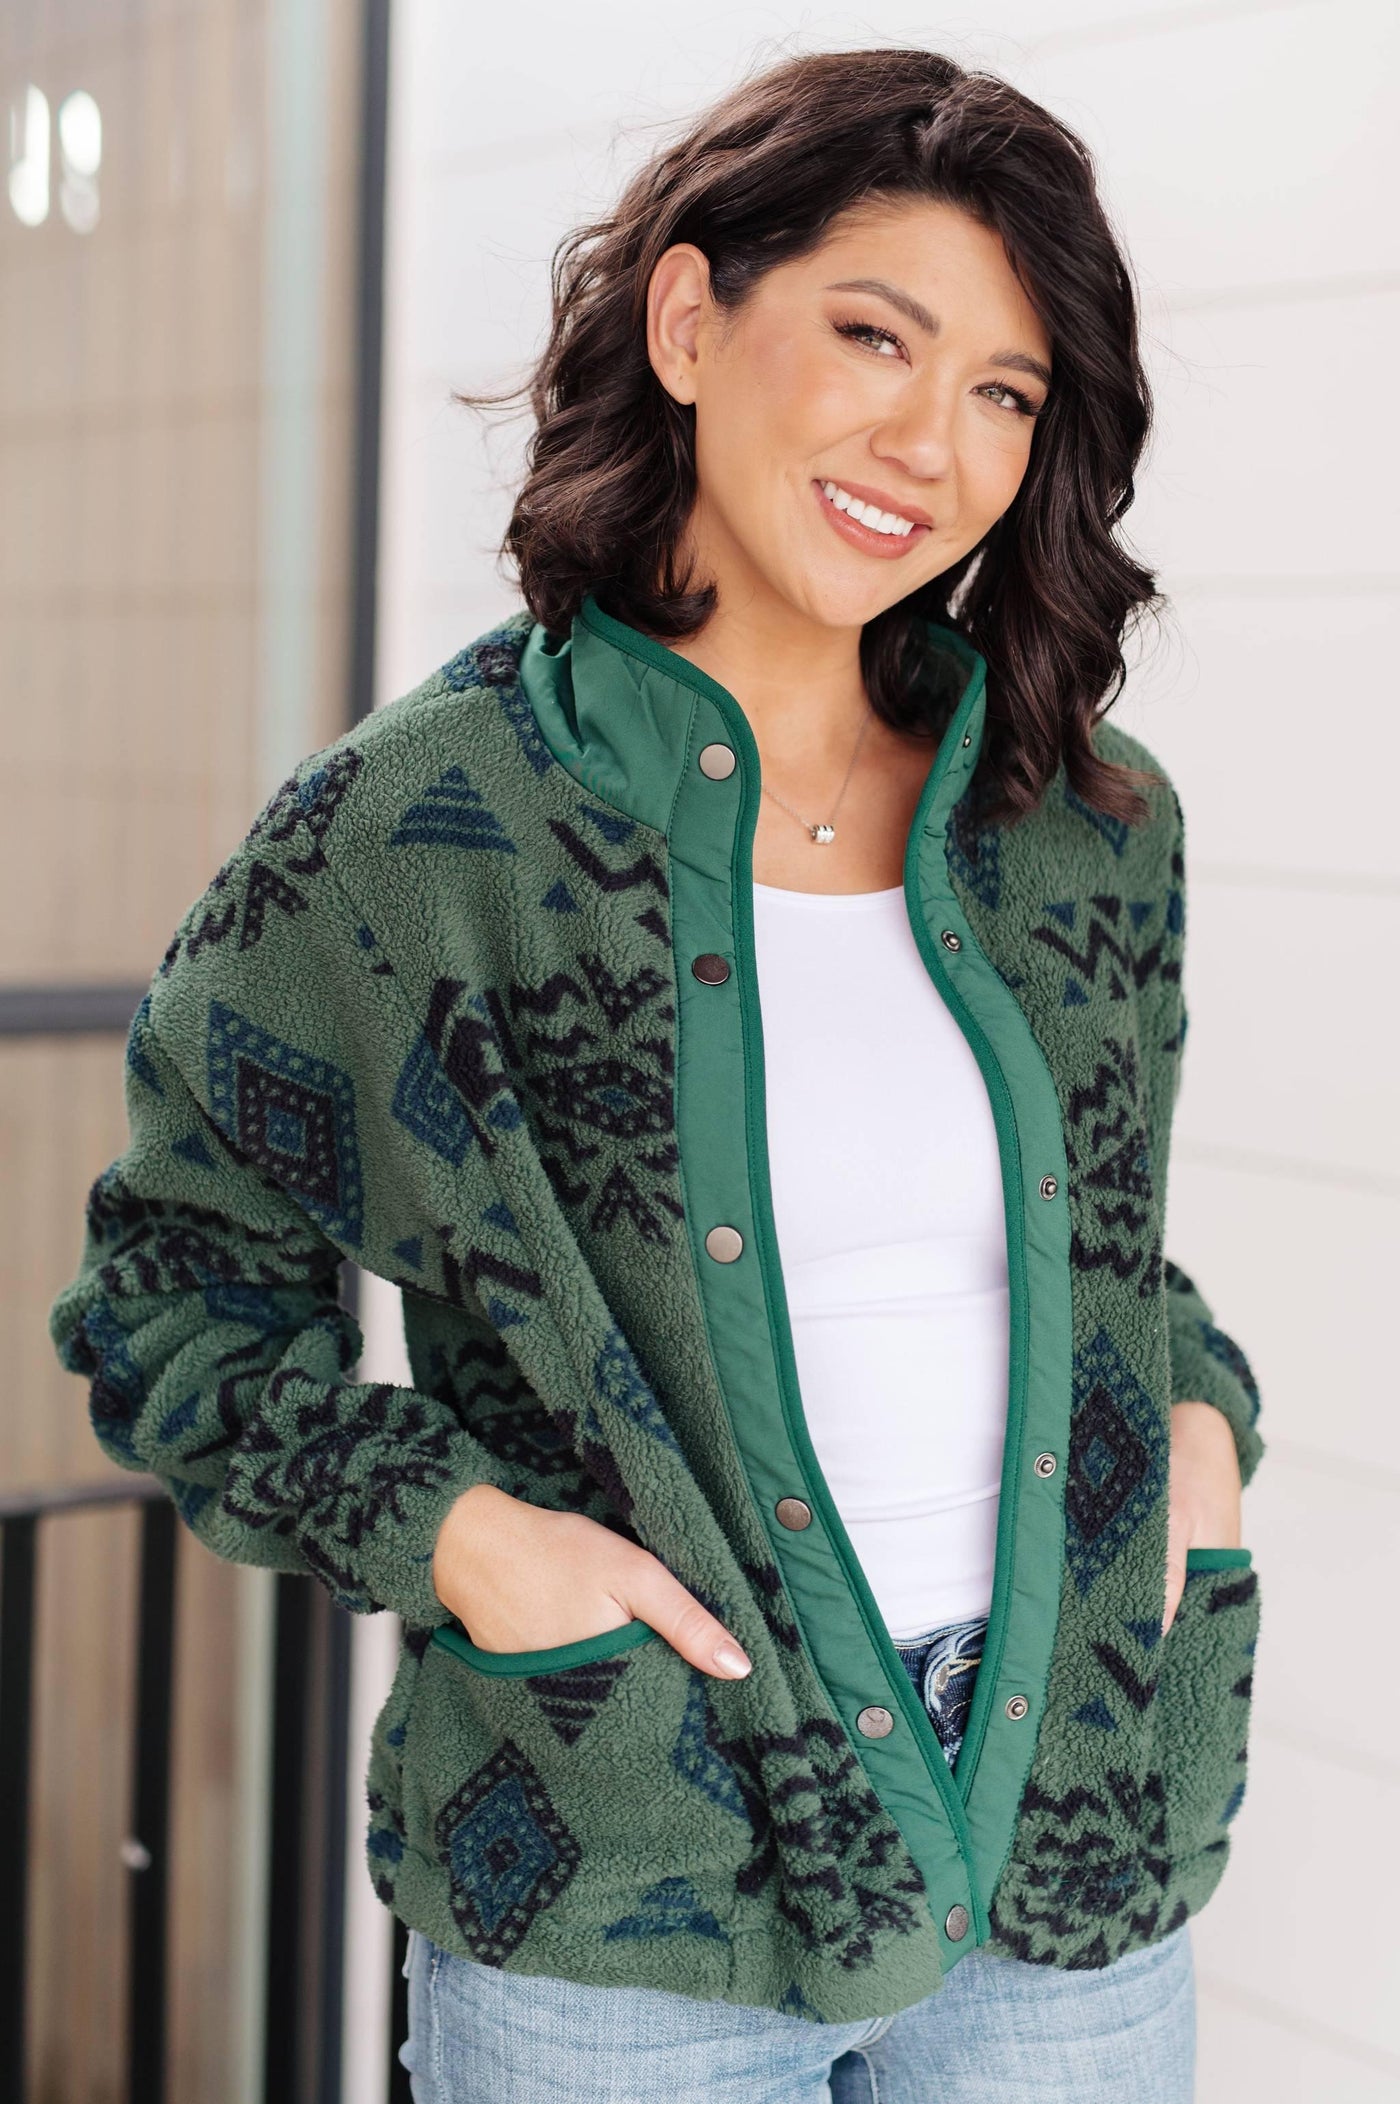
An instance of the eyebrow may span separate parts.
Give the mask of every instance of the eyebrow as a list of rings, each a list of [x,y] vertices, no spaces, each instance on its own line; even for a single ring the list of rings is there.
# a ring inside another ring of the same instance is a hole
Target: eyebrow
[[[928,335],[936,337],[941,326],[939,320],[918,300],[898,286],[875,277],[836,282],[825,290],[864,292],[882,298]],[[1051,383],[1051,371],[1040,361],[1023,352],[1011,349],[992,354],[987,362],[1037,377],[1047,388]]]

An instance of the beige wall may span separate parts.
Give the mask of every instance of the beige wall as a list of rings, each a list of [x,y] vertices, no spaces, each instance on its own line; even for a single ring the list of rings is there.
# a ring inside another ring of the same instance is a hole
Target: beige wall
[[[15,0],[0,11],[0,87],[12,157],[33,149],[27,88],[41,90],[51,115],[48,212],[36,218],[21,187],[0,195],[0,795],[0,984],[146,983],[187,904],[202,890],[290,762],[338,732],[345,719],[358,97],[358,11],[317,0],[131,0],[121,7]],[[98,2104],[122,2099],[125,1897],[137,1532],[133,1513],[56,1518],[41,1530],[30,1933],[30,2094]],[[245,1722],[262,1711],[237,1662],[267,1577],[219,1563],[182,1531],[179,1542],[172,1900],[170,2095],[225,2104],[242,2095],[257,1981],[238,1973],[249,1850]],[[104,1037],[0,1039],[0,1327],[9,1377],[0,1422],[0,1481],[8,1491],[122,1477],[91,1436],[84,1385],[57,1366],[44,1318],[78,1263],[87,1187],[125,1143],[122,1034]],[[94,97],[102,119],[101,162],[83,200],[65,202],[56,113],[74,89]]]
[[[1400,1458],[1389,1315],[1400,1250],[1400,1127],[1392,1111],[1400,835],[1392,812],[1400,759],[1390,642],[1400,576],[1396,420],[1390,401],[1400,270],[1396,214],[1397,14],[1391,0],[1190,0],[1003,0],[928,12],[890,0],[874,16],[783,4],[706,13],[670,0],[526,1],[489,20],[439,0],[399,0],[395,53],[379,699],[398,695],[517,602],[489,554],[508,512],[519,427],[491,433],[448,402],[448,388],[501,383],[539,343],[553,240],[614,192],[651,119],[696,107],[757,49],[915,40],[1006,72],[1080,128],[1095,148],[1142,281],[1162,423],[1130,529],[1178,602],[1174,631],[1125,696],[1118,719],[1152,746],[1180,787],[1188,825],[1190,1034],[1173,1171],[1168,1244],[1248,1350],[1262,1384],[1270,1451],[1245,1509],[1264,1599],[1251,1779],[1227,1882],[1198,1922],[1201,2104],[1267,2096],[1273,2104],[1379,2104],[1400,2078],[1400,1998],[1394,1993],[1400,1709],[1388,1599],[1400,1574]],[[392,1309],[377,1336],[388,1365],[398,1350]]]

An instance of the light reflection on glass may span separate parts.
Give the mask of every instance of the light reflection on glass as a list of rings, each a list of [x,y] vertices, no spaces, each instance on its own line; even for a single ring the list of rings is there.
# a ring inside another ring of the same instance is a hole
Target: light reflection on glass
[[[50,111],[48,102],[42,91],[31,82],[22,92],[22,96],[11,103],[9,115],[9,165],[8,192],[12,210],[23,225],[34,227],[41,225],[49,212]]]
[[[86,233],[94,230],[101,210],[97,178],[102,155],[102,122],[97,102],[86,90],[75,90],[66,97],[58,110],[58,130],[61,171],[59,190],[60,209],[66,222],[75,232]]]

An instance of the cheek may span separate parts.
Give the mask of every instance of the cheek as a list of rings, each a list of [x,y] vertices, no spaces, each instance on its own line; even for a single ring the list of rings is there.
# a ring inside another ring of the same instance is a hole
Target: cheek
[[[738,421],[744,425],[746,443],[798,467],[872,422],[869,384],[862,391],[860,375],[831,353],[830,345],[810,327],[778,327],[751,335],[739,372],[730,378],[729,392],[743,394]]]
[[[962,503],[969,515],[987,527],[1010,507],[1025,477],[1030,455],[1030,437],[1020,419],[1007,431],[982,428],[972,431],[962,449],[960,480]]]
[[[757,524],[770,506],[784,506],[793,479],[851,428],[847,384],[813,348],[798,338],[777,332],[761,340],[749,340],[742,358],[714,368],[697,407],[696,444],[700,478],[712,501],[736,526],[744,520]]]

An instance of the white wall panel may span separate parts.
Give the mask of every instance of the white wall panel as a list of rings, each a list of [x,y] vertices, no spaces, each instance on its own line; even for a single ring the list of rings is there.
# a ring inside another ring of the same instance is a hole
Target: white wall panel
[[[1014,77],[1082,133],[1099,158],[1104,187],[1127,234],[1141,281],[1170,293],[1238,294],[1239,289],[1400,270],[1400,224],[1392,202],[1400,190],[1400,130],[1395,123],[1395,84],[1400,65],[1400,13],[1390,0],[1316,0],[1267,8],[1177,6],[1155,10],[1128,24],[1112,5],[1097,10],[1102,21],[1118,15],[1120,34],[1098,40],[1049,38],[1041,49],[1032,44]]]
[[[1269,1448],[1276,1444],[1313,1461],[1320,1509],[1330,1496],[1327,1470],[1336,1469],[1352,1482],[1367,1474],[1373,1487],[1400,1482],[1400,1412],[1394,1406],[1393,1302],[1400,1271],[1400,1192],[1286,1174],[1264,1172],[1203,1160],[1185,1142],[1175,1148],[1169,1183],[1166,1249],[1199,1284],[1221,1327],[1241,1339],[1264,1399],[1261,1426]],[[1272,1471],[1268,1450],[1246,1501],[1247,1510]],[[1393,1559],[1397,1514],[1393,1506],[1385,1530],[1387,1552]]]
[[[1393,1513],[1400,1472],[1377,1468],[1369,1483],[1350,1470],[1330,1476],[1280,1453],[1251,1485],[1245,1538],[1254,1551],[1260,1576],[1261,1640],[1255,1683],[1254,1728],[1338,1769],[1392,1785],[1400,1784],[1400,1679],[1375,1668],[1393,1647],[1390,1628]],[[1345,1740],[1338,1741],[1335,1718],[1343,1705],[1348,1716]],[[1278,1640],[1265,1644],[1261,1635],[1266,1614]],[[1364,1700],[1346,1704],[1346,1690],[1364,1690]],[[1318,1410],[1325,1415],[1329,1396],[1317,1397]],[[1301,1661],[1317,1662],[1319,1670],[1299,1666]]]
[[[1129,535],[1167,575],[1327,579],[1400,575],[1400,514],[1393,500],[1400,460],[1400,422],[1385,409],[1387,362],[1400,320],[1400,289],[1366,296],[1231,306],[1176,314],[1148,353],[1159,403],[1160,427]]]
[[[1292,593],[1189,590],[1179,593],[1160,642],[1153,641],[1111,718],[1146,743],[1174,781],[1186,816],[1188,873],[1199,880],[1223,871],[1278,872],[1327,890],[1343,913],[1350,890],[1361,884],[1382,891],[1400,882],[1400,829],[1394,804],[1400,775],[1400,708],[1388,705],[1394,682],[1389,665],[1400,620],[1400,581],[1393,591]]]
[[[1385,1919],[1400,1870],[1400,1786],[1274,1739],[1261,1729],[1253,1743],[1246,1797],[1232,1828],[1232,1860],[1222,1884],[1198,1918],[1195,1945],[1200,1976],[1260,1998],[1285,2025],[1294,2013],[1400,2064],[1400,1996],[1395,1995],[1395,1952]],[[1346,1699],[1342,1689],[1328,1682],[1323,1661],[1299,1658],[1300,1678],[1328,1687],[1321,1699],[1325,1716],[1335,1720]],[[1198,2104],[1225,2104],[1226,2091],[1208,2085]],[[1263,1604],[1259,1653],[1264,1652]]]
[[[1400,2062],[1391,2056],[1359,2049],[1350,2039],[1298,2011],[1281,2011],[1275,2004],[1246,2002],[1206,1980],[1198,1996],[1198,2068],[1202,2073],[1201,2104],[1238,2104],[1238,2100],[1267,2100],[1267,2104],[1393,2104],[1400,2087]]]
[[[1396,1071],[1386,1032],[1394,1026],[1393,960],[1400,954],[1400,899],[1361,892],[1339,899],[1318,891],[1265,884],[1192,883],[1189,856],[1185,987],[1188,1027],[1176,1130],[1185,1140],[1282,1156],[1315,1166],[1400,1179],[1400,1120],[1395,1115]]]

